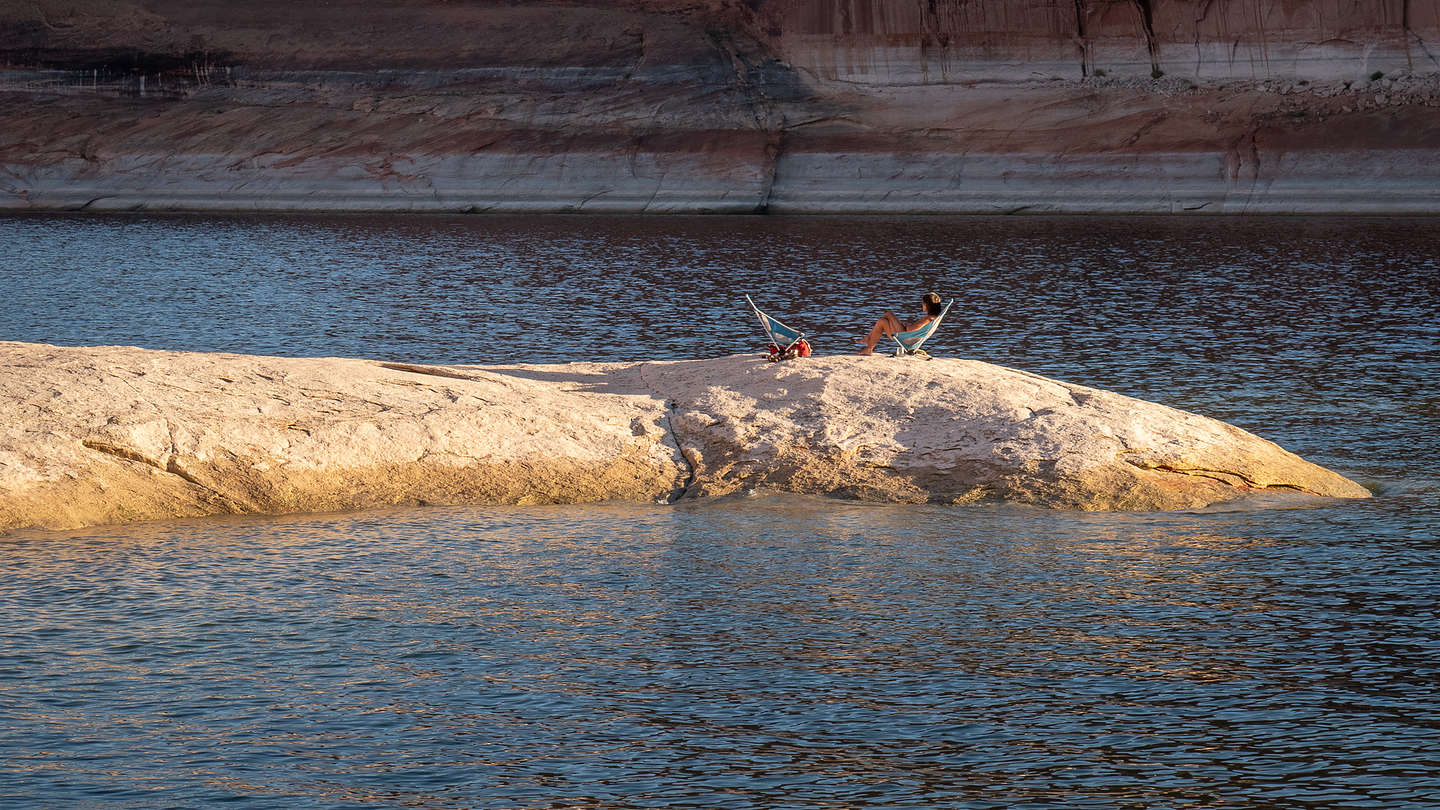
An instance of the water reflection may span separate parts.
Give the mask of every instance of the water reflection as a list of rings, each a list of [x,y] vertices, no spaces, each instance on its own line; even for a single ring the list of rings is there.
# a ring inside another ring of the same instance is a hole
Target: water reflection
[[[1436,617],[1434,543],[1395,533],[1360,544],[1324,528],[1349,514],[1339,505],[1282,513],[1303,542],[1272,536],[1274,511],[1102,517],[1012,508],[892,508],[783,497],[664,507],[407,510],[309,518],[208,520],[10,539],[0,560],[1,773],[12,798],[141,806],[152,803],[314,806],[626,806],[763,804],[1004,807],[1027,802],[1073,806],[1305,804],[1419,807],[1432,803],[1439,645]]]

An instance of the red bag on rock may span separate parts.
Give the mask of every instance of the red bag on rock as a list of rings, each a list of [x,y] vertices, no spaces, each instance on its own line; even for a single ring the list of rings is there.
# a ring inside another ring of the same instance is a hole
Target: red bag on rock
[[[767,359],[774,361],[790,359],[797,357],[811,357],[812,349],[808,341],[801,339],[785,349],[774,343],[767,344]]]

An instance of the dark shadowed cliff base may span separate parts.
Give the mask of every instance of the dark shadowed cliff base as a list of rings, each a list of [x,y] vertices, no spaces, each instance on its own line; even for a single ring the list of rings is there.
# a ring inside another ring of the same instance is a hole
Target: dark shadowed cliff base
[[[1404,0],[1318,0],[1301,4],[1264,0],[1048,0],[977,3],[954,0],[615,0],[611,2],[338,2],[323,4],[70,0],[0,1],[0,209],[304,210],[995,213],[999,212],[1440,213],[1440,5]]]

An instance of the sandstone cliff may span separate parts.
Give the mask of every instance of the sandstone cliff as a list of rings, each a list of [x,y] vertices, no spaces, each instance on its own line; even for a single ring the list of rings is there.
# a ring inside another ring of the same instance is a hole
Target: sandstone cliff
[[[324,4],[158,0],[0,0],[0,209],[225,209],[1010,212],[1014,211],[1279,212],[1336,211],[1433,212],[1439,209],[1440,6],[1408,0],[1235,0],[1004,0],[659,0],[474,2],[341,0]]]
[[[885,502],[966,502],[996,500],[1081,509],[1174,509],[1198,507],[1269,489],[1336,497],[1368,497],[1366,489],[1238,428],[1195,414],[975,361],[844,356],[771,364],[752,356],[656,363],[434,367],[344,359],[302,359],[0,343],[0,531],[31,526],[55,528],[211,514],[325,511],[400,504],[533,504],[620,500],[651,503],[756,490],[807,493]]]

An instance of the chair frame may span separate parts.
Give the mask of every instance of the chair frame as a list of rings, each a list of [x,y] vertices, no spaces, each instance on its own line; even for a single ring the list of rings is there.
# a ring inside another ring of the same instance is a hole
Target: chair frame
[[[762,329],[769,341],[781,348],[779,359],[787,358],[798,343],[805,338],[806,333],[784,324],[771,316],[765,314],[756,306],[748,294],[744,297],[759,321]],[[775,332],[772,328],[772,323],[779,328],[795,334],[794,338],[785,343],[789,335]]]

